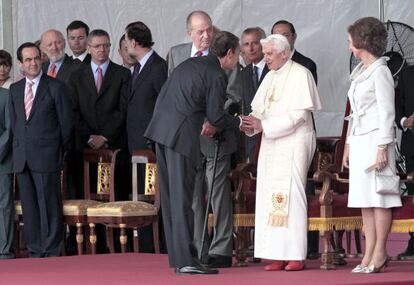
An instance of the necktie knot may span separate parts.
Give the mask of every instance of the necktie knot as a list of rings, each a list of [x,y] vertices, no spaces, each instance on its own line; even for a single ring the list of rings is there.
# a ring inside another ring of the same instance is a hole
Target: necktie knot
[[[199,57],[203,55],[203,51],[199,50],[195,53],[194,57]]]
[[[50,76],[55,78],[56,76],[56,64],[54,63],[53,62],[50,66],[50,68],[48,74]]]

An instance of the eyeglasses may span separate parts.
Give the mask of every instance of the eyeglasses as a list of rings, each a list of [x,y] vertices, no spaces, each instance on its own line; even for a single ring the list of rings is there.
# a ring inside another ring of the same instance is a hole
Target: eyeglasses
[[[103,43],[105,44],[90,45],[89,46],[94,49],[101,49],[99,48],[109,49],[111,45],[110,43]]]

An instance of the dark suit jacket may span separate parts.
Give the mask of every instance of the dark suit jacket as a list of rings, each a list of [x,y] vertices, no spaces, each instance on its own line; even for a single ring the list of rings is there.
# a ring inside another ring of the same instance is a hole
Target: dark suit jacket
[[[57,74],[55,78],[60,80],[64,82],[66,84],[68,84],[71,76],[74,72],[79,69],[82,64],[82,62],[76,59],[74,59],[65,54],[65,56],[61,66],[60,67]],[[42,70],[44,74],[47,74],[50,63],[49,61],[42,64]]]
[[[239,119],[230,115],[226,114],[223,108],[226,98],[227,76],[221,68],[218,60],[216,56],[211,55],[203,57],[190,58],[175,68],[173,72],[164,85],[157,100],[153,116],[145,133],[146,137],[175,151],[193,160],[196,164],[200,164],[200,146],[199,137],[203,123],[205,118],[216,127],[223,129],[227,129],[232,128],[237,129],[239,125]]]
[[[411,116],[414,111],[414,66],[410,66],[405,68],[401,71],[400,77],[398,82],[399,94],[399,101],[397,105],[398,106],[396,114],[396,123],[398,127],[402,129],[402,127],[400,124],[402,118]],[[409,156],[414,156],[414,134],[410,129],[402,133],[401,144],[401,150],[404,155]]]
[[[0,174],[7,174],[12,173],[12,136],[10,122],[9,109],[8,105],[9,99],[9,90],[2,88],[0,88]]]
[[[238,105],[241,101],[241,96],[239,80],[240,80],[240,69],[237,67],[230,71],[225,71],[228,78],[227,92],[226,96],[227,96],[224,108],[226,110],[233,109],[233,106]],[[170,50],[167,57],[168,65],[168,74],[170,75],[174,69],[176,67],[186,60],[190,58],[191,54],[192,43],[185,43],[172,47]],[[220,156],[230,154],[237,150],[237,136],[238,130],[217,130],[224,138],[220,145]],[[200,136],[201,153],[202,152],[204,156],[214,156],[215,150],[215,139],[204,136]]]
[[[35,96],[32,109],[28,120],[26,120],[24,102],[26,79],[24,78],[10,86],[10,91],[9,106],[11,126],[13,134],[13,163],[15,172],[22,172],[26,163],[30,170],[38,172],[54,172],[61,171],[64,148],[69,140],[72,129],[73,117],[71,100],[67,93],[65,85],[60,81],[43,74],[40,80]]]
[[[83,150],[87,145],[90,135],[101,135],[108,139],[108,146],[112,149],[125,147],[126,142],[125,129],[126,103],[128,84],[131,75],[129,70],[110,61],[108,67],[104,76],[102,86],[98,95],[92,70],[91,64],[82,64],[81,68],[71,76],[70,82],[71,92],[74,104],[75,118],[75,137],[77,150]]]
[[[243,114],[247,115],[251,113],[251,103],[257,90],[254,89],[253,82],[253,65],[249,63],[241,72],[240,78],[242,98],[243,102]],[[269,70],[267,66],[268,65],[265,65],[263,70],[259,81],[259,85],[268,72]]]
[[[292,60],[300,64],[310,70],[312,74],[316,84],[317,84],[317,68],[315,62],[311,59],[303,55],[296,50],[295,51],[292,57]]]
[[[128,95],[127,119],[126,120],[128,140],[128,147],[131,153],[135,149],[147,148],[147,140],[144,136],[144,133],[152,116],[156,101],[157,98],[162,86],[167,78],[167,65],[164,59],[163,59],[154,51],[142,69],[133,85],[131,79],[130,83]]]

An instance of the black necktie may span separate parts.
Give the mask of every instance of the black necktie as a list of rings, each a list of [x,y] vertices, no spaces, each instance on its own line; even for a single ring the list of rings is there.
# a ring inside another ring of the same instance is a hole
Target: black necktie
[[[253,70],[252,77],[254,90],[256,91],[259,85],[258,74],[258,68],[257,66],[253,66]]]
[[[131,82],[135,83],[139,73],[141,66],[139,62],[137,62],[134,67],[134,68],[132,76],[132,80],[134,80]]]

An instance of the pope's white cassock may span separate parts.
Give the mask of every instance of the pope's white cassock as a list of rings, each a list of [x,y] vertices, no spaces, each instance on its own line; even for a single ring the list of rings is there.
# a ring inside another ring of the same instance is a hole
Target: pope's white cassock
[[[305,189],[307,174],[316,146],[316,141],[311,112],[321,108],[319,96],[311,71],[289,59],[280,69],[269,71],[260,86],[252,102],[252,115],[261,120],[263,131],[257,169],[256,212],[255,219],[255,257],[276,260],[305,260],[307,251],[307,203]]]

